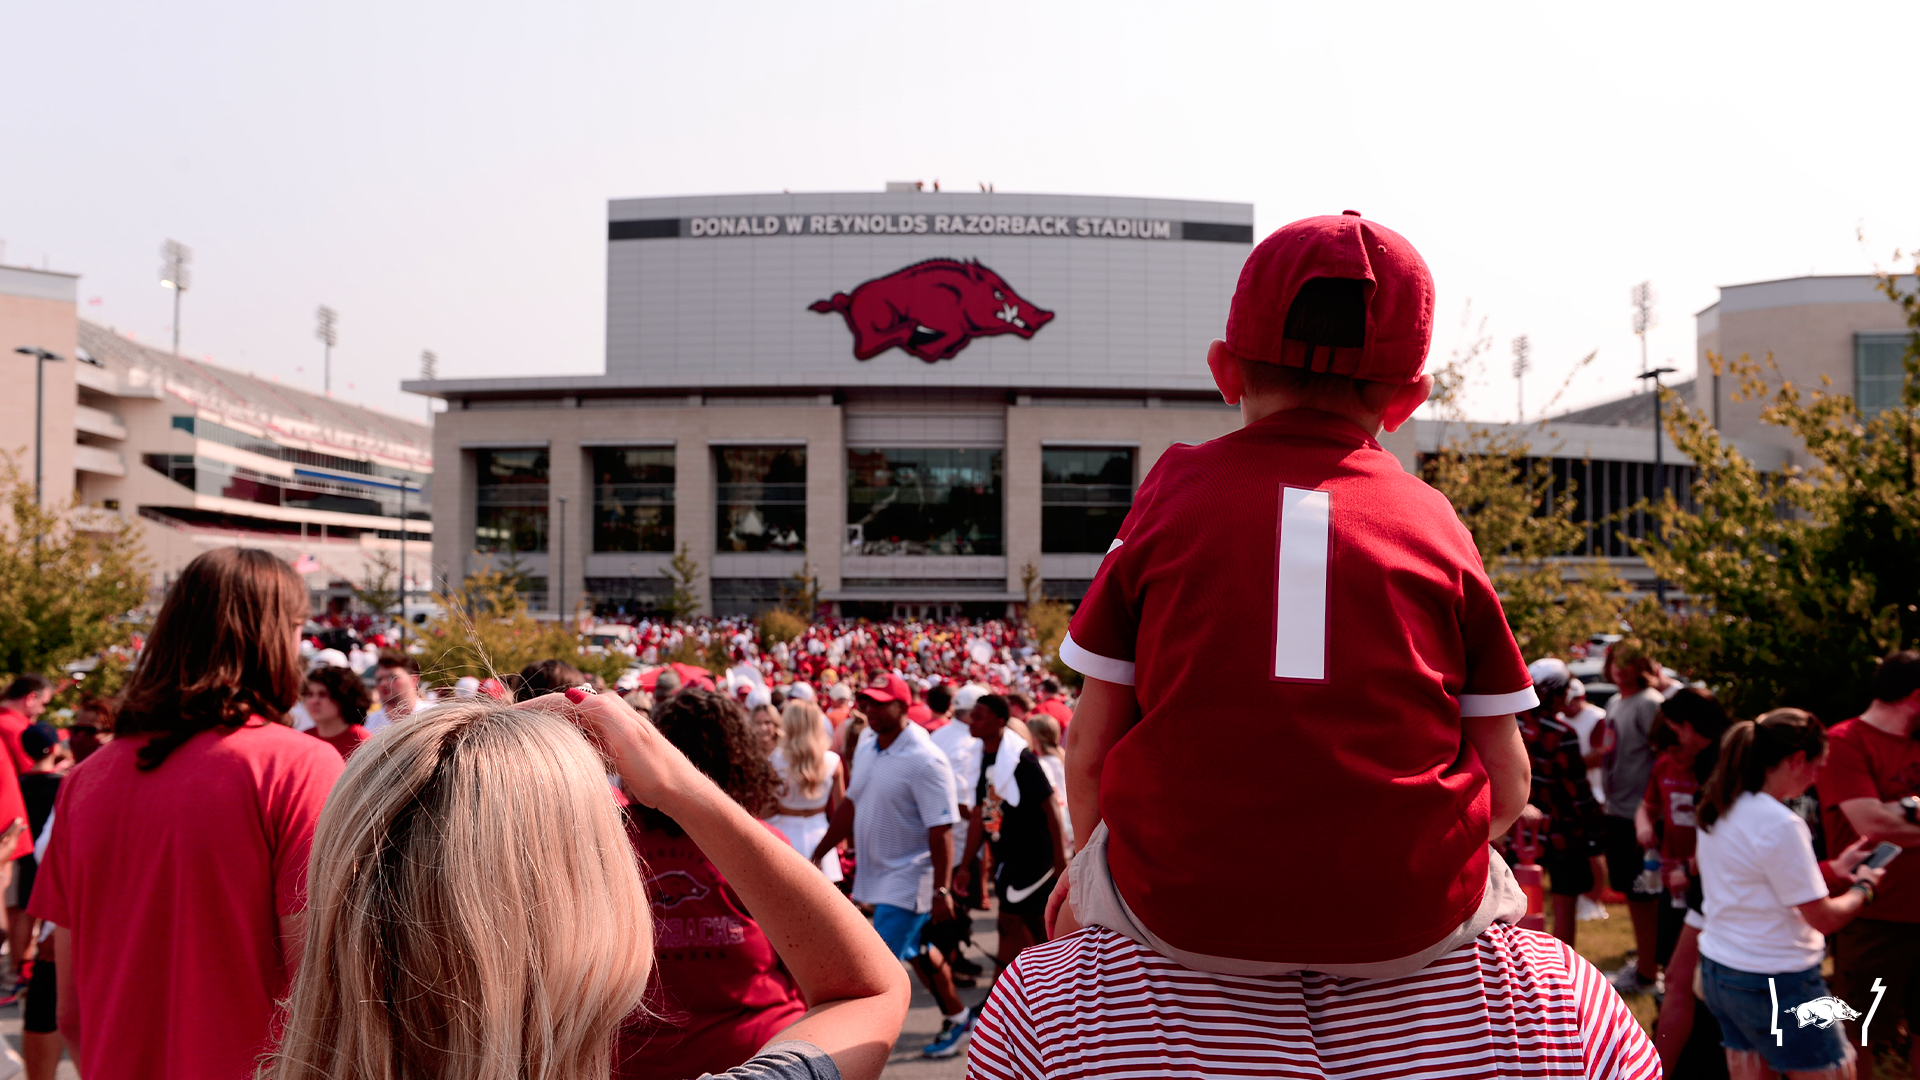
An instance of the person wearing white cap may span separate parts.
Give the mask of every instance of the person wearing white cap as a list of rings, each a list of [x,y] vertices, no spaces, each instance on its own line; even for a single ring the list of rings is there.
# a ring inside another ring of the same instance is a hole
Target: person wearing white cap
[[[454,687],[454,698],[463,700],[473,698],[479,694],[480,680],[473,676],[463,676],[456,680]]]
[[[1570,680],[1565,704],[1561,707],[1559,718],[1574,730],[1579,740],[1580,751],[1586,764],[1589,784],[1597,803],[1605,808],[1605,776],[1602,764],[1607,747],[1607,729],[1604,710],[1587,700],[1584,684],[1577,677]],[[1603,856],[1595,854],[1594,859],[1596,886],[1592,893],[1582,895],[1578,903],[1578,920],[1583,921],[1606,920],[1609,916],[1606,906],[1599,899],[1600,885],[1605,879]]]

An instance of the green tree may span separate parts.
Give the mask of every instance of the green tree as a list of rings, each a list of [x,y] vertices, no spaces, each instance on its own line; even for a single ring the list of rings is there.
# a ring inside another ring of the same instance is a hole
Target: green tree
[[[670,619],[679,620],[689,618],[698,612],[702,606],[695,587],[702,574],[698,562],[690,555],[690,546],[684,542],[672,560],[669,567],[660,571],[669,581],[669,593],[659,607]]]
[[[566,623],[539,619],[531,614],[513,573],[490,567],[467,576],[459,590],[448,590],[435,597],[444,614],[430,622],[418,638],[423,649],[418,658],[425,676],[438,682],[470,675],[479,678],[515,673],[532,662],[558,658],[611,682],[630,666],[624,654],[598,655],[587,652],[588,641]]]
[[[1880,656],[1920,640],[1920,293],[1906,292],[1887,274],[1880,287],[1905,313],[1913,333],[1905,355],[1901,404],[1865,418],[1850,395],[1799,386],[1781,377],[1770,359],[1707,357],[1714,373],[1737,379],[1735,399],[1761,401],[1761,421],[1788,430],[1806,446],[1809,464],[1769,472],[1759,469],[1701,416],[1668,397],[1668,432],[1696,466],[1689,507],[1669,495],[1656,511],[1664,529],[1664,543],[1642,542],[1635,547],[1656,571],[1695,598],[1688,610],[1672,615],[1645,604],[1633,614],[1636,629],[1661,645],[1666,662],[1714,687],[1740,716],[1787,704],[1808,709],[1830,722],[1850,716],[1865,704],[1867,683]]]
[[[375,552],[366,568],[361,582],[351,586],[356,600],[366,609],[377,617],[385,615],[396,607],[399,601],[397,562],[384,552]]]
[[[42,507],[11,456],[0,456],[0,498],[8,518],[0,527],[0,673],[37,673],[57,678],[68,664],[101,654],[119,652],[120,659],[102,655],[102,668],[124,663],[125,647],[138,621],[137,611],[149,598],[152,571],[134,526],[112,515],[70,505],[56,509]],[[100,685],[111,686],[119,672],[99,671]]]
[[[1629,600],[1629,587],[1604,559],[1585,565],[1570,577],[1568,557],[1579,548],[1588,526],[1575,518],[1579,493],[1567,489],[1555,495],[1550,460],[1532,456],[1530,437],[1525,431],[1499,431],[1464,420],[1460,398],[1488,341],[1483,334],[1434,372],[1437,386],[1432,402],[1439,420],[1452,435],[1422,467],[1422,478],[1446,496],[1471,534],[1519,647],[1527,658],[1565,654],[1569,648],[1599,632],[1617,630]],[[1568,381],[1596,357],[1589,353],[1568,377]],[[1550,435],[1545,421],[1532,430]],[[1546,412],[1560,399],[1557,393]]]

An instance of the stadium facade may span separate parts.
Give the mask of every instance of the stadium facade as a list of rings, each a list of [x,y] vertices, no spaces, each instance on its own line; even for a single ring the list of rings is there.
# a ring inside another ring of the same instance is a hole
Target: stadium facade
[[[1084,196],[933,192],[892,184],[886,192],[745,195],[614,200],[609,207],[605,374],[411,382],[404,388],[448,401],[436,421],[435,572],[453,581],[482,566],[517,562],[535,583],[538,607],[636,612],[655,606],[668,588],[662,570],[682,548],[701,566],[700,595],[713,613],[743,613],[768,605],[802,572],[841,615],[998,614],[1023,597],[1028,566],[1053,596],[1082,595],[1145,474],[1169,445],[1204,441],[1238,426],[1238,412],[1223,405],[1203,362],[1208,343],[1222,333],[1234,283],[1255,239],[1251,204]]]

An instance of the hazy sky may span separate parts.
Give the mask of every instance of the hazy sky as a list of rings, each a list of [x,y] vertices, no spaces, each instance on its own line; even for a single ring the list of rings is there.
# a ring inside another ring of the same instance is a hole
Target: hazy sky
[[[1693,368],[1693,314],[1728,284],[1813,273],[1863,273],[1920,244],[1920,144],[1909,121],[1920,4],[1659,4],[1551,5],[1099,3],[831,4],[448,3],[37,2],[0,5],[9,102],[0,112],[0,233],[6,262],[80,272],[83,315],[165,345],[171,296],[156,284],[161,240],[178,237],[197,253],[182,323],[184,352],[318,388],[317,303],[340,310],[336,394],[420,416],[424,400],[397,390],[430,347],[444,377],[599,371],[603,365],[606,200],[624,196],[777,190],[877,190],[887,179],[937,179],[957,188],[1250,200],[1262,234],[1296,217],[1355,208],[1409,236],[1434,268],[1439,292],[1438,358],[1458,345],[1467,304],[1497,342],[1476,412],[1511,417],[1508,339],[1530,334],[1537,368],[1527,397],[1538,406],[1581,355],[1600,350],[1566,400],[1590,402],[1630,388],[1639,362],[1627,304],[1631,284],[1649,278],[1661,298],[1652,359]]]

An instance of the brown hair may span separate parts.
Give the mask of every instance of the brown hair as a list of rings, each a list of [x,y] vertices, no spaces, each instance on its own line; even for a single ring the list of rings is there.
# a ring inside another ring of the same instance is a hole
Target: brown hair
[[[691,763],[756,818],[774,814],[781,780],[772,767],[758,732],[750,723],[743,707],[729,696],[711,691],[687,688],[658,706],[651,719],[661,735],[687,756]],[[637,804],[632,808],[642,826],[676,836],[684,833],[668,814]]]
[[[1708,832],[1743,793],[1758,791],[1764,786],[1767,772],[1796,753],[1804,753],[1809,761],[1817,760],[1826,752],[1827,740],[1823,725],[1811,713],[1791,707],[1768,711],[1756,721],[1740,721],[1729,726],[1721,739],[1719,759],[1699,795],[1697,810],[1698,828]]]
[[[343,721],[350,725],[359,724],[364,721],[371,707],[371,697],[361,676],[346,668],[320,667],[306,675],[306,681],[320,687],[336,705]]]
[[[525,701],[550,693],[588,684],[588,678],[572,665],[562,660],[548,659],[528,664],[516,675],[508,676],[505,681],[515,701]]]
[[[203,730],[239,726],[254,714],[277,722],[296,701],[303,683],[296,636],[307,611],[307,586],[288,564],[263,549],[219,548],[198,556],[184,569],[167,593],[146,645],[123,693],[115,729],[118,735],[155,734],[138,752],[138,769],[158,768],[172,751]]]
[[[1640,639],[1628,637],[1615,641],[1608,647],[1602,670],[1617,679],[1622,673],[1629,674],[1640,682],[1640,688],[1631,691],[1623,684],[1618,689],[1622,695],[1639,692],[1654,684],[1659,673],[1659,667]]]

